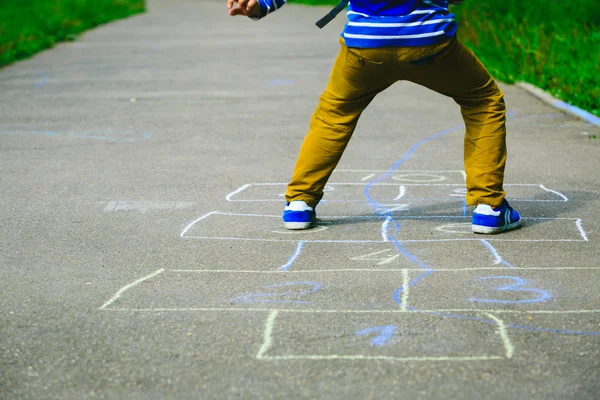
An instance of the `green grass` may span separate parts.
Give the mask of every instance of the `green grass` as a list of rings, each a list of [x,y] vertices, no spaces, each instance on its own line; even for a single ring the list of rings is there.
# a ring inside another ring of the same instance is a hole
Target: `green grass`
[[[58,42],[68,40],[73,40],[77,34],[101,24],[117,19],[122,18],[144,11],[145,7],[144,0],[0,0],[0,67],[18,60],[26,58],[40,51],[51,47]]]
[[[563,100],[600,116],[600,10],[598,0],[579,0],[575,2],[560,0],[466,0],[462,5],[453,7],[452,11],[456,14],[459,22],[459,38],[473,50],[496,78],[508,83],[526,81],[543,89]],[[289,0],[294,3],[317,4],[335,4],[336,0]]]

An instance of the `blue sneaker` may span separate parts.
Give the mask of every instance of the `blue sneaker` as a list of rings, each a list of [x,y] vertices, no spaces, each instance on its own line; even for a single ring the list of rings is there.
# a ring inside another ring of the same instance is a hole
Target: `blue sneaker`
[[[292,230],[301,230],[310,228],[316,219],[316,213],[314,209],[306,204],[304,201],[294,201],[286,203],[282,217],[285,228]]]
[[[482,204],[478,205],[474,211],[472,218],[472,231],[476,233],[487,234],[494,234],[520,228],[522,225],[522,219],[518,212],[511,207],[505,199],[499,207],[493,208],[488,205]]]

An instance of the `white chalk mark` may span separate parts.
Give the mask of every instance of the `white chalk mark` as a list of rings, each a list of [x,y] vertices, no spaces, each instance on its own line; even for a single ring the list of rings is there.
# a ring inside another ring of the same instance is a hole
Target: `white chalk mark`
[[[376,176],[376,174],[371,174],[366,176],[362,178],[361,177],[361,181],[366,181]]]
[[[578,218],[577,220],[576,218],[576,224],[577,228],[581,235],[584,241],[588,242],[588,238],[586,233],[583,228],[582,224],[582,220]]]
[[[436,187],[451,186],[455,186],[464,187],[464,183],[403,183],[404,185],[409,186],[432,186]],[[364,186],[364,182],[332,182],[327,184],[330,186]],[[252,183],[248,185],[255,186],[287,186],[289,183]],[[539,187],[539,184],[513,184],[507,183],[502,186],[509,187]],[[372,185],[375,186],[395,186],[398,184],[396,183],[377,182]]]
[[[443,181],[447,179],[447,177],[438,175],[428,174],[417,173],[415,174],[392,174],[392,179],[401,181],[410,182],[422,183],[423,182],[439,182]],[[430,177],[426,179],[416,179],[413,177]]]
[[[190,236],[181,236],[185,239],[219,240],[234,241],[248,241],[271,242],[297,242],[297,239],[276,239],[233,237]],[[577,239],[487,239],[488,241],[503,242],[536,243],[569,243],[578,242],[583,243],[587,240]],[[399,243],[439,243],[465,241],[481,241],[477,238],[449,238],[445,239],[424,239],[398,240]],[[304,239],[305,243],[361,243],[365,244],[372,243],[382,243],[382,240],[308,240]]]
[[[567,202],[568,200],[568,198],[561,193],[557,191],[552,190],[547,188],[543,185],[539,185],[540,188],[544,190],[555,194],[562,198],[564,202]]]
[[[494,263],[492,264],[496,265],[502,263],[503,260],[502,259],[496,250],[490,243],[483,239],[481,241],[484,245],[492,254],[494,258]]]
[[[271,311],[266,321],[263,339],[263,343],[256,356],[257,359],[264,359],[264,356],[269,349],[271,348],[272,344],[272,334],[275,320],[279,311],[275,310]]]
[[[460,172],[463,177],[463,178],[466,183],[467,176],[466,171],[462,170]]]
[[[115,210],[117,206],[118,202],[119,201],[109,201],[107,205],[106,206],[103,211],[106,212],[110,212]]]
[[[390,216],[388,216],[384,221],[382,224],[381,231],[382,238],[384,242],[388,242],[389,240],[388,235],[387,237],[387,232],[390,221],[391,223],[392,217]]]
[[[401,172],[422,173],[459,173],[464,174],[464,170],[418,170],[402,169]],[[367,169],[337,169],[333,172],[389,172],[389,170]]]
[[[471,361],[480,361],[501,360],[505,358],[497,356],[448,357],[404,357],[382,356],[349,355],[289,355],[287,356],[268,356],[261,359],[274,361],[278,360],[282,361],[299,360],[311,360],[315,361],[322,360],[347,360],[351,361],[360,360],[377,360],[399,362],[422,362],[429,361],[448,362]]]
[[[181,238],[185,237],[185,235],[190,228],[195,224],[200,221],[212,215],[218,214],[221,212],[217,211],[213,211],[206,214],[197,219],[192,222],[184,229],[180,235]]]
[[[295,252],[286,264],[282,265],[279,269],[279,271],[284,271],[289,272],[289,269],[293,264],[297,258],[301,253],[304,243],[303,241],[299,241]]]
[[[401,199],[406,193],[406,187],[404,185],[400,185],[399,190],[399,195],[393,200],[395,201]]]
[[[506,355],[506,359],[512,359],[514,352],[514,348],[510,339],[505,325],[503,321],[492,314],[486,313],[488,317],[495,321],[498,327],[497,333],[501,338],[505,347]]]
[[[470,219],[470,216],[458,215],[431,215],[427,216],[419,215],[408,215],[403,217],[403,219],[427,220],[428,219],[434,220],[439,219]],[[238,213],[214,211],[208,214],[211,214],[229,216],[254,217],[282,218],[280,214],[264,214]],[[381,216],[373,215],[368,216],[350,215],[345,215],[339,216],[331,215],[324,218],[333,219],[372,219],[377,220],[381,219]],[[567,220],[576,221],[580,218],[570,217],[529,217],[523,219],[528,220]],[[329,222],[322,221],[319,223],[327,223]],[[202,217],[208,216],[206,215]]]
[[[338,269],[331,269],[327,270],[319,269],[311,270],[309,269],[285,271],[288,273],[294,274],[317,273],[361,272],[380,272],[384,273],[410,271],[417,272],[423,272],[423,268],[385,269],[368,269],[364,268],[356,269],[347,269],[342,268]],[[264,271],[256,270],[214,270],[204,269],[194,270],[175,269],[167,272],[186,273],[238,273],[261,274],[280,274],[280,272],[271,270]],[[515,267],[514,270],[547,270],[551,271],[556,270],[570,270],[575,271],[600,270],[600,267]],[[454,272],[477,271],[492,271],[505,270],[505,268],[481,267],[475,268],[438,269],[432,270],[435,272]],[[365,258],[371,255],[367,255],[351,258],[351,260],[382,260],[382,258]],[[399,256],[399,254],[387,259],[377,265],[387,264]],[[383,253],[383,252],[372,253],[372,255]]]
[[[435,314],[457,312],[477,314],[484,313],[492,313],[497,314],[501,313],[508,314],[554,314],[558,315],[565,314],[589,314],[600,313],[600,310],[558,310],[554,311],[548,310],[531,310],[527,311],[519,310],[493,310],[471,309],[447,309],[425,310],[409,310],[397,309],[381,310],[369,309],[359,310],[353,309],[349,310],[343,309],[339,310],[321,309],[314,309],[310,310],[304,309],[286,309],[256,308],[228,308],[206,307],[190,307],[186,308],[140,308],[136,309],[124,308],[111,308],[101,309],[102,311],[125,312],[264,312],[275,311],[283,313],[312,313],[316,314],[320,313],[331,314],[339,313],[354,314],[397,314],[395,313]]]
[[[517,198],[512,198],[511,201],[514,202],[526,202],[549,203],[561,203],[565,200],[545,200]],[[240,199],[238,200],[229,200],[232,202],[282,202],[282,199]],[[323,203],[353,203],[364,202],[364,200],[324,200]],[[451,198],[445,199],[436,199],[436,201],[455,201],[459,196],[451,195]],[[411,186],[406,184],[405,184],[405,186]],[[414,186],[420,186],[418,185],[411,185]],[[447,184],[443,186],[448,186]],[[460,186],[459,184],[455,186]],[[452,196],[457,197],[453,198]]]
[[[281,218],[281,215],[258,214],[242,213],[222,212],[217,211],[215,214],[229,216],[251,217],[258,217],[277,218]]]
[[[113,303],[119,298],[120,298],[122,294],[131,288],[139,284],[160,274],[166,270],[160,269],[151,274],[135,281],[122,287],[115,295],[100,307],[99,310],[104,310]]]
[[[382,261],[376,265],[381,265],[388,264],[400,257],[400,254],[396,254],[398,253],[392,249],[387,249],[385,250],[376,252],[360,256],[350,258],[350,260],[361,261]],[[378,255],[384,253],[388,253],[393,251],[393,255],[390,257],[375,257]],[[365,269],[356,270],[358,269],[353,269],[353,271],[361,271]],[[380,271],[390,271],[387,269],[385,270],[377,270]],[[340,269],[335,271],[344,271]]]
[[[465,188],[463,189],[455,189],[454,188],[453,193],[450,194],[451,197],[456,197],[463,198],[465,197],[467,193],[467,189]]]
[[[116,212],[123,211],[127,212],[136,211],[140,212],[159,211],[171,211],[180,210],[192,207],[196,203],[192,202],[172,201],[109,201],[104,210],[104,212]]]
[[[447,233],[466,234],[472,234],[471,223],[450,223],[452,224],[448,224],[441,226],[434,228],[438,231]]]
[[[408,311],[407,309],[409,292],[410,284],[410,280],[409,273],[408,269],[404,269],[402,270],[403,280],[402,290],[401,303],[401,307],[404,311]]]
[[[226,195],[226,200],[228,201],[232,201],[231,198],[237,194],[238,194],[246,189],[252,185],[253,184],[246,184],[244,185],[232,192]]]

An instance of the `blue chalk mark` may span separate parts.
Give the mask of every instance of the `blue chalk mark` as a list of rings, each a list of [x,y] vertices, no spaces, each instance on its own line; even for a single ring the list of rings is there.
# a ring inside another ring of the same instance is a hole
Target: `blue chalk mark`
[[[289,299],[282,299],[276,298],[283,296],[289,298],[294,297],[298,298],[313,293],[321,289],[321,284],[316,282],[286,282],[262,287],[265,289],[295,286],[311,286],[312,288],[307,290],[303,290],[298,292],[268,293],[264,293],[250,294],[237,297],[231,300],[232,303],[274,303],[309,304],[311,301],[304,301]]]
[[[364,189],[364,193],[373,211],[379,216],[391,220],[393,227],[393,233],[387,236],[388,240],[395,246],[397,250],[411,261],[423,269],[425,271],[408,283],[409,287],[414,285],[433,272],[433,269],[423,263],[416,257],[407,251],[400,243],[396,237],[400,229],[400,224],[397,220],[393,219],[391,212],[384,206],[378,203],[370,194],[371,188],[376,184],[390,177],[393,173],[398,168],[416,151],[418,147],[425,143],[436,139],[442,136],[455,131],[462,127],[458,126],[437,133],[414,144],[405,155],[392,166],[386,173],[372,181],[368,182]],[[401,297],[403,289],[402,287],[394,291],[393,298],[395,302],[402,306]],[[382,233],[387,233],[390,229],[388,225],[387,231]]]
[[[354,335],[361,336],[365,336],[370,334],[374,332],[380,334],[371,341],[371,345],[378,347],[385,345],[393,336],[397,327],[393,325],[388,325],[386,326],[380,326],[366,329],[355,332]]]
[[[548,292],[538,289],[522,287],[528,284],[524,279],[512,276],[492,276],[490,277],[483,277],[475,279],[476,281],[498,279],[515,281],[516,283],[498,287],[493,290],[502,291],[521,292],[530,293],[534,293],[538,295],[538,297],[526,300],[499,300],[491,299],[469,298],[468,300],[475,302],[493,303],[502,304],[510,304],[533,303],[550,300],[552,297]]]
[[[46,81],[46,77],[44,73],[43,72],[39,74],[40,76],[40,80],[36,83],[35,87],[38,88],[42,86]]]
[[[303,241],[299,241],[295,252],[290,258],[286,264],[282,265],[279,269],[279,270],[284,271],[289,271],[289,270],[294,262],[301,253],[302,250],[305,242]]]
[[[150,139],[151,138],[151,134],[147,133],[144,133],[143,135],[146,139]]]
[[[558,100],[552,104],[557,108],[561,109],[576,115],[580,118],[593,125],[600,127],[600,118],[586,111],[574,106],[562,101]]]
[[[53,134],[52,132],[46,131],[44,133],[45,136],[52,136]]]
[[[379,216],[387,219],[391,214],[387,209],[370,196],[370,190],[373,185],[391,176],[393,172],[401,166],[416,150],[420,145],[454,131],[458,130],[461,126],[457,126],[440,132],[432,136],[422,140],[412,146],[406,154],[399,160],[383,175],[370,182],[365,186],[364,193],[373,211]],[[400,223],[392,219],[395,231],[393,235],[388,236],[388,240],[395,246],[398,251],[404,255],[411,261],[423,269],[425,271],[409,282],[408,287],[413,286],[435,271],[432,268],[423,263],[416,257],[403,248],[396,238],[396,236],[400,228]],[[498,325],[495,321],[485,319],[477,317],[420,310],[412,307],[408,307],[403,304],[401,298],[403,288],[401,287],[394,292],[392,297],[396,304],[402,306],[411,311],[452,318],[470,320],[489,324]],[[541,332],[590,336],[600,335],[600,332],[590,331],[580,331],[562,330],[515,325],[505,325],[509,328],[527,330],[535,332]],[[539,291],[544,293],[549,295],[547,292]]]
[[[467,216],[468,210],[467,206],[466,199],[462,199],[463,209],[463,214],[461,215],[466,216]]]
[[[290,79],[275,79],[265,82],[265,86],[290,86],[294,85],[294,81]]]

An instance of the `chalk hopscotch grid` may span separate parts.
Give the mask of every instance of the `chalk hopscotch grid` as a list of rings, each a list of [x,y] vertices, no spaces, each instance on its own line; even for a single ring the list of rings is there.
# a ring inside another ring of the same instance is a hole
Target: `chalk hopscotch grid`
[[[466,361],[511,359],[514,350],[503,321],[493,314],[509,313],[516,314],[573,314],[600,313],[600,310],[535,310],[531,311],[505,310],[450,309],[428,310],[414,310],[407,308],[410,283],[408,273],[412,271],[422,272],[421,268],[383,269],[349,269],[289,271],[289,268],[301,251],[305,243],[379,243],[383,241],[355,240],[348,241],[326,240],[314,240],[235,238],[187,236],[187,232],[198,222],[213,215],[246,216],[280,218],[279,215],[244,214],[213,211],[202,216],[188,225],[181,233],[181,238],[198,239],[280,241],[297,242],[298,247],[288,263],[276,271],[220,270],[170,270],[170,272],[181,273],[189,272],[198,273],[256,273],[275,274],[283,272],[294,274],[310,273],[369,272],[401,272],[403,276],[402,301],[397,310],[317,310],[287,309],[218,307],[131,309],[109,307],[114,303],[128,290],[163,273],[164,268],[122,287],[114,296],[101,306],[99,310],[129,312],[192,311],[247,311],[256,312],[260,311],[269,313],[265,326],[264,340],[256,358],[263,360],[292,360],[297,359],[320,360],[362,360],[415,361]],[[272,347],[272,330],[278,313],[431,313],[443,313],[446,312],[457,312],[483,314],[497,325],[497,333],[505,347],[505,356],[461,357],[400,357],[349,355],[299,355],[269,356],[265,353]],[[488,241],[547,242],[584,242],[588,241],[587,234],[583,229],[581,218],[529,218],[533,220],[574,220],[583,240],[517,240],[489,239],[480,241],[489,249],[494,258],[494,265],[503,264],[512,269],[523,270],[596,270],[600,268],[572,268],[566,267],[550,268],[515,268],[500,257]],[[536,186],[559,196],[562,200],[521,200],[521,201],[566,202],[567,198],[559,192],[548,189],[542,185],[526,184],[515,184],[511,186]],[[247,201],[245,200],[231,200],[231,197],[254,185],[261,186],[286,184],[261,183],[263,184],[246,184],[226,196],[228,201]],[[455,272],[471,270],[484,270],[505,269],[507,268],[482,268],[436,269],[435,272]],[[469,241],[481,239],[442,239],[438,240],[408,240],[400,242],[434,242]],[[458,184],[420,184],[402,183],[399,198],[403,193],[403,186],[465,186]],[[426,219],[461,218],[456,216],[406,216],[405,219]],[[380,219],[379,217],[334,216],[329,218],[365,218]],[[365,170],[345,170],[339,172],[372,172]],[[364,183],[340,183],[340,185],[364,185]],[[379,183],[375,185],[390,185],[399,186],[398,183],[385,184]],[[361,180],[370,179],[373,174]],[[387,241],[384,234],[383,242]]]

